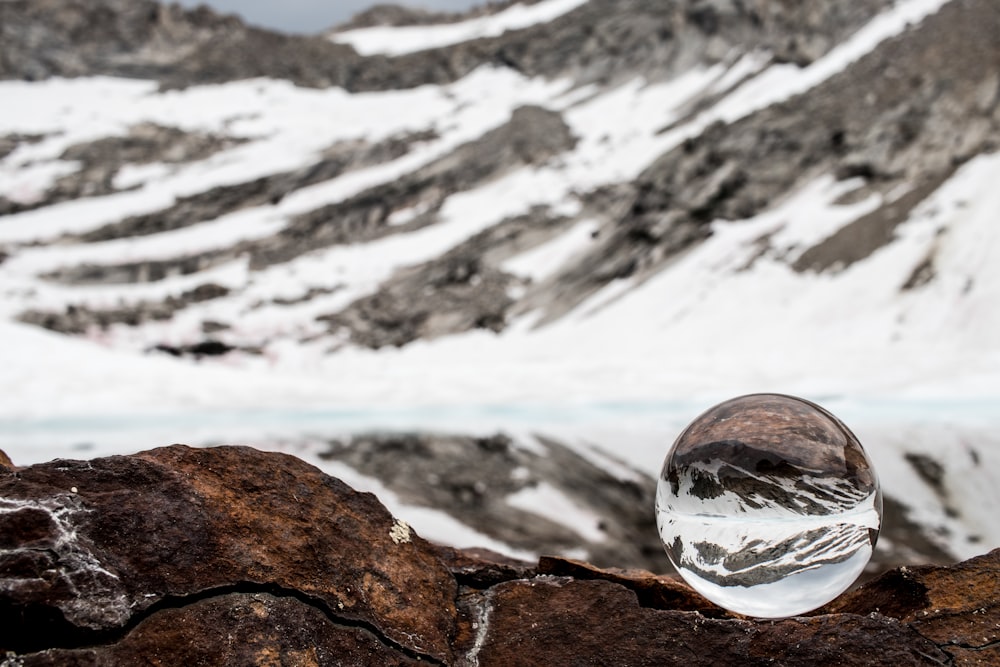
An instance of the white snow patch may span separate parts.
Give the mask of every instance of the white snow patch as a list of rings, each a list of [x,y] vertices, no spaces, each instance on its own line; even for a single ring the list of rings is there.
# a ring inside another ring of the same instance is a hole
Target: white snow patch
[[[539,283],[559,271],[569,260],[587,250],[593,243],[593,236],[599,227],[594,220],[585,220],[576,224],[568,231],[538,246],[505,261],[501,266],[503,270]]]
[[[879,44],[904,32],[907,28],[939,10],[949,0],[902,0],[876,17],[825,55],[804,68],[789,64],[772,65],[744,85],[738,88],[717,107],[708,112],[712,117],[731,122],[755,111],[788,99],[825,81],[875,49]]]
[[[528,486],[506,497],[505,502],[512,507],[544,517],[568,527],[589,542],[598,543],[605,541],[607,536],[600,526],[600,516],[581,507],[562,492],[548,482],[542,482],[533,486]]]
[[[148,183],[159,181],[169,176],[176,167],[165,163],[156,162],[147,164],[125,164],[115,175],[112,182],[115,189],[124,190],[142,186]]]
[[[482,38],[498,36],[508,31],[519,30],[538,24],[549,22],[584,4],[588,0],[546,0],[531,5],[515,4],[506,9],[491,15],[479,17],[456,23],[421,26],[379,26],[349,30],[333,33],[330,38],[336,42],[350,45],[361,55],[383,54],[393,56],[456,44]]]
[[[4,197],[13,202],[24,205],[31,205],[43,199],[45,194],[56,182],[60,178],[76,172],[81,167],[79,162],[58,160],[52,162],[38,163],[14,167],[0,166],[0,196]]]

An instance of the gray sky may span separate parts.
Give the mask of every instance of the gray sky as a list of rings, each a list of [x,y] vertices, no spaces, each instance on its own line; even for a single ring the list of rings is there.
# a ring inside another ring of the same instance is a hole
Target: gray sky
[[[318,32],[344,21],[360,11],[375,4],[381,4],[376,0],[284,0],[277,2],[270,0],[179,0],[179,4],[189,7],[205,4],[220,12],[240,14],[248,23],[279,30],[304,33]],[[483,0],[382,0],[383,3],[402,4],[438,11],[455,11],[467,9],[476,5],[483,4]]]

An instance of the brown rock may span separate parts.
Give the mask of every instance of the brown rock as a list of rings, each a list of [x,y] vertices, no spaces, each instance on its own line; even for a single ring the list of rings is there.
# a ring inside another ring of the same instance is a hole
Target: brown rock
[[[564,558],[544,556],[539,560],[538,574],[572,577],[579,580],[604,580],[619,584],[631,590],[636,594],[639,604],[644,607],[688,611],[697,611],[706,616],[719,617],[733,615],[708,601],[684,583],[675,578],[653,574],[641,570],[610,568],[598,568],[588,563]]]
[[[352,656],[352,664],[376,667],[420,664],[417,660],[382,643],[376,636],[361,628],[346,626],[332,618],[321,608],[293,596],[282,597],[264,593],[249,594],[232,593],[193,602],[179,608],[166,608],[155,612],[115,643],[91,648],[49,650],[27,656],[19,664],[25,667],[58,666],[164,664],[169,665],[251,665],[305,667],[341,663],[343,656]]]
[[[701,665],[828,664],[847,665],[996,664],[1000,656],[1000,550],[952,567],[900,568],[846,595],[813,616],[763,622],[734,616],[704,600],[680,581],[638,570],[604,569],[579,561],[545,557],[536,566],[482,550],[459,550],[427,544],[368,494],[359,493],[294,457],[236,447],[202,449],[174,446],[131,456],[41,464],[0,474],[0,652],[7,665],[257,664],[268,665],[403,665],[421,662],[455,665],[670,664]]]
[[[1000,664],[1000,549],[949,567],[905,567],[889,572],[828,605],[829,611],[853,613],[877,612],[906,622],[923,636],[942,646],[956,657],[956,664]]]
[[[410,654],[444,661],[449,655],[449,638],[453,630],[456,583],[429,545],[390,515],[372,495],[359,493],[294,457],[237,447],[204,450],[175,446],[128,457],[110,457],[89,462],[57,461],[22,469],[16,478],[0,479],[5,518],[14,517],[30,539],[8,551],[0,551],[0,649],[28,651],[120,631],[157,605],[180,604],[186,598],[215,590],[226,592],[291,592],[308,600],[341,622],[365,629]]]
[[[947,654],[906,625],[879,617],[849,615],[791,619],[773,622],[709,619],[697,613],[641,608],[634,592],[608,581],[583,581],[565,577],[540,577],[533,580],[508,582],[489,589],[478,615],[484,620],[482,636],[472,651],[480,666],[578,664],[635,665],[675,664],[712,666],[729,664],[858,665],[882,664],[903,665],[936,664],[947,661]]]
[[[15,466],[5,452],[0,449],[0,471],[7,470],[13,470]]]

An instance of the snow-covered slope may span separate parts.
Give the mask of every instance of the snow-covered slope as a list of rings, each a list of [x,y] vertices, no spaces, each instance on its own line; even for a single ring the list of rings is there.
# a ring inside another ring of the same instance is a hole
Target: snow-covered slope
[[[435,25],[403,26],[376,26],[335,32],[330,36],[334,41],[350,45],[361,55],[385,54],[397,55],[446,46],[481,38],[498,36],[509,30],[516,30],[550,21],[584,4],[587,0],[545,0],[529,5],[516,3],[492,15],[472,17],[458,22]]]
[[[962,554],[1000,536],[978,526],[978,508],[953,518],[963,475],[987,480],[989,465],[961,466],[955,448],[995,426],[1000,395],[1000,191],[999,8],[989,0],[912,0],[830,3],[783,13],[764,0],[729,9],[709,3],[614,3],[607,0],[545,0],[452,24],[359,28],[333,37],[344,44],[272,36],[200,14],[163,10],[158,25],[119,44],[77,43],[23,2],[4,2],[4,19],[38,26],[52,52],[80,54],[76,66],[7,44],[0,100],[0,362],[6,387],[0,417],[13,435],[0,443],[22,460],[51,456],[30,429],[62,420],[295,411],[355,410],[365,417],[337,428],[387,425],[478,429],[504,425],[483,406],[511,406],[512,412],[609,411],[602,425],[571,417],[555,430],[602,445],[637,468],[655,474],[668,431],[711,401],[750,391],[784,391],[839,402],[863,417],[887,466],[890,496],[928,487],[904,456],[930,448],[943,469],[947,501],[906,504],[925,521],[980,540],[952,548]],[[642,417],[661,444],[622,443],[623,424],[644,406],[679,405],[668,419]],[[945,418],[943,442],[899,445],[891,431]],[[256,70],[236,71],[241,49],[262,50]],[[996,442],[989,442],[978,457],[996,463]],[[903,415],[865,406],[904,405]],[[78,73],[79,78],[16,79]],[[108,0],[123,16],[133,9]]]

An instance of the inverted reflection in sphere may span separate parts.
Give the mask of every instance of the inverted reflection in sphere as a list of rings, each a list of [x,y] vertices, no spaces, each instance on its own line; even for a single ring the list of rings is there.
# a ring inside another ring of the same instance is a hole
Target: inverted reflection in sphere
[[[666,457],[657,486],[656,515],[660,536],[671,562],[688,584],[711,601],[736,613],[765,618],[787,617],[810,611],[832,600],[851,585],[871,558],[881,522],[882,502],[875,470],[859,442],[846,426],[826,410],[804,399],[774,394],[756,394],[728,400],[704,412],[681,433]]]

